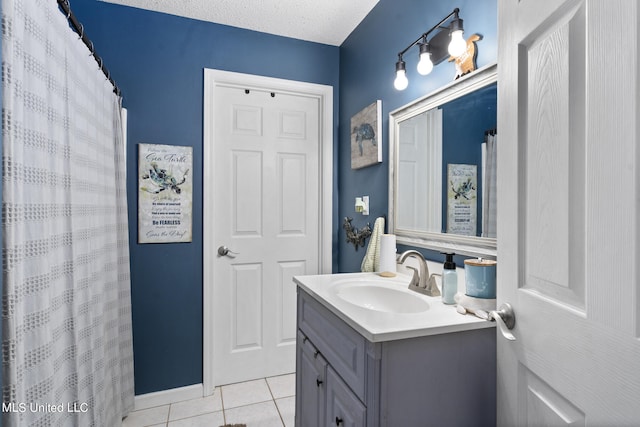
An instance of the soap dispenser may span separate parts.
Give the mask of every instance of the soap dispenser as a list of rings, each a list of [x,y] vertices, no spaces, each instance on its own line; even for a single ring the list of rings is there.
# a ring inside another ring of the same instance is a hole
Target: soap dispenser
[[[453,259],[454,253],[442,253],[446,255],[446,260],[443,267],[442,284],[442,300],[444,304],[455,304],[455,294],[457,293],[458,283],[456,265]]]

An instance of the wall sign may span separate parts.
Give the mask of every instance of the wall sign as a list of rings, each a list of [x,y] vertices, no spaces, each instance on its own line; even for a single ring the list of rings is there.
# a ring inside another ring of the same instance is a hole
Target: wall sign
[[[192,147],[146,144],[139,144],[138,201],[138,243],[157,243],[192,242],[192,194],[193,190],[192,175]]]
[[[475,236],[477,231],[477,165],[455,164],[448,164],[448,171],[447,224],[447,233],[470,236]]]

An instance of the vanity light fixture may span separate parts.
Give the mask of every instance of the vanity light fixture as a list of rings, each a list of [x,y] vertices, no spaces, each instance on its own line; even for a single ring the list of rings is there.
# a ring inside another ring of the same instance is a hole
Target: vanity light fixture
[[[394,82],[394,87],[398,90],[403,90],[407,88],[408,84],[408,80],[406,76],[406,72],[405,63],[400,56],[400,58],[396,64],[396,78]]]
[[[422,75],[428,75],[432,70],[434,65],[431,59],[431,50],[430,46],[425,37],[424,37],[422,42],[421,42],[419,47],[420,51],[420,58],[417,67],[417,71]]]
[[[394,87],[398,90],[404,90],[408,85],[408,80],[406,76],[406,65],[403,59],[403,55],[411,48],[416,45],[419,45],[420,58],[417,67],[418,72],[422,75],[426,75],[430,73],[435,65],[441,62],[448,56],[458,57],[466,51],[466,43],[463,37],[463,21],[459,16],[459,9],[456,8],[437,24],[422,35],[398,54],[398,60],[396,63],[396,78],[394,82]],[[434,30],[440,30],[429,41],[428,37]],[[448,26],[442,25],[451,19]],[[446,51],[444,46],[448,40],[449,41]]]

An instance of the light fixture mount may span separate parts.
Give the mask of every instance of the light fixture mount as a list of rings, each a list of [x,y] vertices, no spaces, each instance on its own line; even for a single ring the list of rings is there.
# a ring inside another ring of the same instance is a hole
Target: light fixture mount
[[[418,72],[424,75],[428,74],[434,66],[451,56],[458,56],[465,52],[461,48],[460,38],[462,37],[463,27],[463,21],[459,16],[459,8],[456,8],[439,22],[398,53],[398,60],[396,63],[396,79],[393,83],[397,90],[402,90],[407,87],[408,83],[406,75],[406,65],[403,59],[403,55],[415,45],[419,45],[420,61],[418,65]],[[433,37],[429,38],[433,32]]]

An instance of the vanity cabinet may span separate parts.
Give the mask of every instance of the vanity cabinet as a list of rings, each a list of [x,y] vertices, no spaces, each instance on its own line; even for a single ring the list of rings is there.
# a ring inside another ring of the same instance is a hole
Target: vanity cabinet
[[[297,338],[297,358],[296,362],[297,368],[297,377],[296,398],[300,405],[304,410],[299,412],[300,417],[296,421],[296,425],[312,427],[323,427],[325,418],[325,395],[327,368],[327,364],[325,360],[319,352],[311,343],[311,342],[298,331]]]
[[[296,427],[325,426],[356,427],[443,426],[488,426],[496,424],[496,370],[495,329],[487,328],[372,343],[306,292],[299,287],[297,309],[298,334],[297,338]]]

